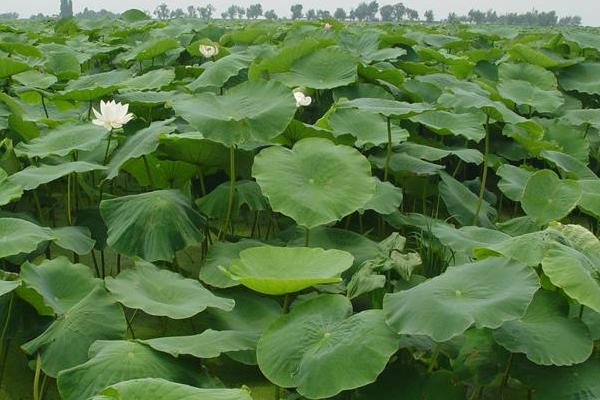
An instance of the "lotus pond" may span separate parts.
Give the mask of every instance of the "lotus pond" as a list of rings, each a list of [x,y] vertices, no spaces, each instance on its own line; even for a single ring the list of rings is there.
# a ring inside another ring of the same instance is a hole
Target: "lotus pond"
[[[343,400],[600,399],[600,360],[594,346],[600,338],[600,242],[597,236],[600,213],[600,32],[590,29],[543,29],[487,26],[360,24],[325,22],[154,20],[133,9],[114,20],[6,21],[0,27],[0,399],[69,400],[205,400],[338,399]]]

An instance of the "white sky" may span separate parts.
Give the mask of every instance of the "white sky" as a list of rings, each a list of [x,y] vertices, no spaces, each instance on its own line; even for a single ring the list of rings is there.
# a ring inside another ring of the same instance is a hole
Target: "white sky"
[[[511,12],[524,12],[535,8],[541,11],[550,10],[556,10],[559,16],[570,15],[581,15],[584,25],[600,26],[600,0],[504,0],[500,2],[489,0],[404,0],[403,3],[408,7],[416,9],[422,14],[426,9],[433,9],[437,18],[446,17],[451,10],[461,14],[466,14],[470,8],[485,10],[492,8],[500,13]],[[120,12],[130,8],[152,10],[160,3],[164,1],[171,8],[181,7],[185,9],[188,5],[204,5],[211,2],[218,10],[217,15],[231,4],[238,4],[244,6],[258,2],[262,3],[265,10],[273,8],[280,15],[289,15],[290,4],[303,3],[305,10],[310,8],[335,10],[338,6],[347,9],[355,7],[359,0],[235,0],[206,0],[202,1],[194,0],[73,0],[75,13],[86,7],[93,9],[99,9],[103,8],[113,11]],[[27,16],[41,12],[45,14],[57,13],[59,6],[60,0],[0,0],[0,13],[12,11],[16,11],[22,16]],[[402,0],[379,0],[380,5],[395,3]]]

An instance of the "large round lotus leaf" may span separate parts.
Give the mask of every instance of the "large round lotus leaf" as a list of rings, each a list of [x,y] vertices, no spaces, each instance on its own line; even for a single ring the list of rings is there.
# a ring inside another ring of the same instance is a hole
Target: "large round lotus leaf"
[[[501,82],[498,86],[498,90],[501,96],[519,105],[526,105],[531,107],[535,110],[542,113],[551,113],[557,110],[564,102],[562,95],[559,91],[554,89],[550,90],[544,90],[537,87],[526,81],[516,80],[509,80]]]
[[[107,388],[101,391],[98,396],[92,398],[91,400],[138,400],[143,399],[148,400],[152,399],[169,400],[252,400],[248,391],[243,389],[206,389],[180,384],[157,378],[147,378],[145,379],[136,379],[118,383]]]
[[[568,399],[579,400],[592,400],[600,398],[600,381],[598,377],[600,374],[600,361],[596,358],[592,358],[584,363],[568,367],[556,367],[540,366],[530,363],[516,363],[511,370],[511,375],[532,389],[534,400],[564,400]]]
[[[231,331],[217,331],[209,329],[200,334],[189,336],[163,337],[150,339],[140,341],[158,351],[164,352],[176,357],[180,355],[190,355],[199,358],[212,358],[219,357],[222,353],[255,349],[260,334],[251,332]]]
[[[560,33],[565,40],[576,43],[581,49],[595,49],[600,51],[600,38],[593,32],[589,32],[581,30],[566,30]]]
[[[229,159],[229,150],[223,144],[206,138],[198,132],[191,132],[180,134],[173,134],[160,137],[160,150],[168,158],[184,161],[198,166],[204,169],[228,165]]]
[[[570,180],[561,180],[552,170],[543,170],[535,173],[529,178],[525,187],[521,201],[522,208],[528,215],[542,225],[554,220],[560,220],[568,215],[577,205],[582,195],[582,190],[578,182]]]
[[[201,375],[195,368],[185,361],[176,359],[164,353],[157,352],[142,343],[118,340],[112,341],[99,340],[90,347],[88,360],[72,368],[63,371],[59,374],[57,383],[62,400],[78,400],[87,399],[96,394],[108,386],[125,381],[143,378],[160,378],[180,383],[194,385],[198,385]],[[141,399],[149,399],[155,397],[141,397]]]
[[[31,190],[36,188],[43,184],[48,183],[72,173],[83,173],[92,171],[105,169],[105,167],[101,165],[80,161],[76,161],[55,165],[50,165],[30,166],[10,176],[9,181],[19,185],[25,190]]]
[[[426,335],[439,342],[445,341],[461,334],[474,324],[478,327],[497,328],[504,322],[520,318],[525,312],[534,294],[539,287],[539,282],[536,274],[531,268],[518,262],[497,257],[493,257],[479,262],[453,267],[441,275],[410,289],[385,296],[383,308],[386,316],[386,321],[396,333],[415,335]]]
[[[600,82],[598,79],[600,72],[600,63],[590,62],[585,62],[568,68],[560,72],[559,79],[560,85],[564,90],[573,91],[595,95],[600,94]]]
[[[354,259],[354,266],[357,266],[368,260],[375,258],[383,254],[381,247],[374,241],[358,233],[352,231],[339,228],[319,227],[310,231],[309,247],[313,247],[327,249],[336,249],[345,251],[353,255]],[[304,246],[306,231],[302,228],[297,228],[293,239],[288,242],[288,246]]]
[[[15,147],[15,153],[19,156],[35,157],[44,158],[53,155],[63,157],[74,151],[91,151],[98,147],[109,133],[108,129],[91,124],[66,124],[58,127],[26,143],[22,142]]]
[[[557,85],[557,81],[554,73],[546,69],[536,65],[525,63],[502,63],[498,68],[499,78],[504,81],[509,80],[515,80],[526,81],[532,85],[544,90],[549,90],[556,89]]]
[[[21,285],[21,281],[18,277],[18,275],[0,270],[0,296],[7,294],[20,287]]]
[[[56,237],[55,244],[62,248],[73,252],[79,255],[89,254],[94,247],[96,241],[91,238],[91,232],[88,227],[74,226],[66,226],[53,229],[53,232]]]
[[[296,60],[291,66],[288,71],[271,73],[271,78],[278,80],[291,87],[298,86],[302,86],[317,89],[329,89],[350,84],[356,81],[357,77],[357,68],[356,61],[353,55],[343,49],[335,47],[319,49]]]
[[[502,242],[510,238],[510,236],[500,231],[494,229],[490,229],[473,226],[467,226],[457,229],[447,225],[440,224],[431,228],[431,232],[443,245],[447,246],[456,252],[461,252],[470,257],[473,255],[473,249],[484,247]]]
[[[568,317],[569,306],[563,297],[557,293],[540,290],[534,297],[525,314],[521,319],[506,322],[494,332],[494,337],[497,342],[512,353],[525,353],[528,359],[537,364],[562,366],[581,363],[588,359],[593,349],[593,342],[586,326],[581,320]]]
[[[542,261],[542,268],[544,272],[555,286],[562,288],[567,295],[580,303],[589,307],[600,313],[600,285],[597,279],[597,273],[598,257],[591,257],[573,248],[555,242],[546,253]]]
[[[461,182],[446,173],[440,173],[441,180],[438,186],[441,197],[451,215],[464,226],[473,225],[474,220],[478,225],[488,228],[494,228],[492,221],[496,216],[496,211],[487,201],[483,200],[478,215],[476,215],[479,201],[477,195]]]
[[[536,48],[530,47],[524,44],[518,43],[508,49],[508,52],[512,58],[527,63],[533,64],[545,68],[565,68],[581,62],[584,59],[575,57],[567,59],[562,57],[558,54],[549,49]]]
[[[242,70],[247,69],[255,57],[246,52],[241,52],[226,56],[214,62],[203,65],[204,71],[198,78],[186,86],[193,92],[203,89],[212,87],[215,88],[220,88],[231,78],[239,74]]]
[[[24,285],[21,296],[31,303],[37,309],[38,313],[47,315],[64,314],[88,295],[101,281],[93,276],[89,267],[82,264],[73,264],[66,257],[62,256],[51,260],[45,260],[37,266],[26,261],[21,267],[21,275]]]
[[[55,240],[56,236],[50,228],[42,227],[26,220],[18,218],[0,218],[0,258],[6,257],[23,253],[30,253],[37,249],[38,245],[46,241]]]
[[[260,186],[264,195],[268,198],[273,210],[293,218],[298,224],[310,228],[336,221],[363,207],[375,193],[375,181],[371,176],[371,166],[367,159],[355,149],[342,145],[336,145],[327,139],[309,138],[297,142],[292,149],[273,146],[264,150],[256,156],[253,168],[253,175]]]
[[[575,109],[573,110],[567,110],[561,118],[561,120],[567,121],[569,123],[576,126],[584,126],[589,125],[595,127],[596,129],[600,129],[600,109]]]
[[[437,133],[446,135],[449,134],[457,136],[462,136],[470,140],[477,142],[481,141],[485,136],[485,132],[484,125],[486,121],[485,115],[481,112],[459,113],[452,113],[445,111],[429,111],[414,116],[410,118],[411,121],[419,123]]]
[[[383,115],[392,118],[407,118],[432,109],[431,106],[421,103],[409,103],[386,99],[364,98],[360,98],[341,103],[337,106],[341,109],[347,108],[354,109],[358,109],[369,112]]]
[[[180,116],[201,132],[206,138],[229,145],[241,144],[258,140],[267,141],[284,131],[292,119],[296,111],[296,107],[291,90],[276,82],[253,81],[243,83],[229,90],[222,96],[218,96],[212,93],[202,93],[182,99],[175,99],[172,105],[176,114]]]
[[[124,144],[113,155],[109,164],[106,179],[110,180],[117,176],[120,169],[128,160],[146,155],[155,151],[159,144],[159,136],[162,134],[169,134],[176,129],[168,125],[174,120],[170,119],[165,121],[154,122],[148,127],[137,132],[132,136],[128,138]]]
[[[57,377],[59,372],[85,362],[88,358],[88,350],[93,343],[98,340],[110,340],[122,338],[126,330],[126,323],[122,308],[114,300],[102,287],[96,287],[85,297],[65,313],[60,316],[38,337],[26,343],[22,347],[25,352],[32,355],[40,352],[42,364],[42,370],[51,377]]]
[[[227,288],[239,285],[239,283],[228,276],[222,269],[228,267],[233,261],[239,257],[240,251],[253,247],[262,246],[261,242],[249,239],[243,239],[236,243],[226,242],[217,242],[209,248],[208,253],[200,270],[199,279],[203,282],[211,286],[219,288]]]
[[[330,129],[335,136],[347,134],[351,135],[356,138],[356,146],[374,145],[377,146],[388,142],[388,137],[387,122],[385,117],[369,112],[356,109],[339,109],[327,116],[325,128]],[[392,143],[400,143],[408,140],[408,132],[395,124],[391,126]]]
[[[167,37],[158,37],[153,39],[144,41],[141,44],[134,48],[126,54],[124,54],[123,58],[128,61],[135,60],[149,60],[174,49],[178,48],[179,44],[175,38]]]
[[[513,201],[521,201],[525,187],[529,179],[534,172],[526,170],[525,169],[508,164],[504,164],[497,169],[496,173],[501,179],[498,183],[498,187],[506,197]]]
[[[131,73],[127,70],[112,70],[112,71],[83,76],[76,80],[70,81],[63,91],[57,96],[62,100],[89,101],[101,98],[116,91],[120,85],[130,77]]]
[[[180,192],[173,190],[162,190],[140,194],[120,197],[109,200],[105,200],[100,203],[100,211],[108,229],[107,244],[117,251],[128,256],[137,256],[147,261],[170,260],[175,256],[175,252],[202,240],[203,236],[200,226],[204,223],[203,217],[192,209],[188,201]]]
[[[354,389],[374,382],[379,374],[384,370],[389,359],[399,348],[399,340],[385,324],[381,310],[368,310],[353,315],[351,301],[340,295],[322,295],[293,307],[291,313],[282,316],[271,325],[259,340],[257,351],[258,364],[264,375],[272,382],[281,387],[294,388],[303,396],[310,399],[329,398],[344,390]]]
[[[13,58],[8,57],[0,56],[0,79],[6,78],[11,76],[31,69],[27,64],[17,60]]]
[[[165,86],[169,85],[175,78],[175,72],[171,69],[156,69],[158,70],[151,71],[139,76],[128,79],[120,84],[121,90],[132,90],[141,91],[157,89],[158,90]]]
[[[29,88],[46,89],[56,83],[58,79],[54,75],[46,74],[39,72],[35,70],[30,70],[13,76],[12,79]]]
[[[230,310],[234,308],[234,301],[229,299],[219,297],[214,295],[196,280],[188,279],[176,273],[166,270],[162,270],[149,263],[138,263],[134,268],[125,270],[115,278],[106,277],[106,287],[118,301],[130,308],[139,309],[150,315],[165,316],[174,319],[182,319],[191,317],[203,311],[208,307]]]
[[[353,256],[345,251],[335,250],[324,250],[319,248],[262,246],[247,249],[240,252],[240,258],[232,263],[227,270],[233,279],[238,281],[243,285],[255,291],[266,294],[279,295],[296,292],[318,284],[341,282],[340,274],[352,266]]]
[[[3,206],[15,200],[20,199],[23,193],[23,189],[20,185],[10,181],[6,172],[0,167],[0,206]]]
[[[376,191],[372,198],[367,202],[363,208],[363,210],[373,210],[380,214],[384,215],[391,214],[397,211],[403,200],[403,193],[401,189],[388,182],[383,182],[376,178],[377,179],[376,186]]]

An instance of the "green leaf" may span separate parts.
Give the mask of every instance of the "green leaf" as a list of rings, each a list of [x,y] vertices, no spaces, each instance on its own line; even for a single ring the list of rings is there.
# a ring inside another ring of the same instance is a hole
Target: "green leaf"
[[[45,228],[23,219],[6,217],[8,218],[0,218],[0,258],[2,258],[23,253],[29,253],[35,251],[40,244],[47,241],[55,240],[56,236],[50,228]]]
[[[180,192],[173,190],[161,190],[136,195],[124,196],[109,200],[105,200],[100,203],[100,211],[108,229],[108,245],[124,255],[131,256],[137,256],[147,261],[170,260],[175,256],[175,252],[201,241],[203,236],[200,226],[204,223],[203,218],[197,212],[192,209],[187,200]]]
[[[189,355],[199,358],[212,358],[219,357],[222,353],[247,350],[255,350],[259,335],[255,333],[235,331],[217,331],[208,329],[200,334],[189,336],[163,337],[153,339],[149,339],[140,341],[158,351],[164,352],[176,357],[180,355]]]
[[[187,88],[193,92],[208,88],[220,88],[231,78],[239,74],[242,70],[247,69],[254,58],[251,54],[245,52],[241,52],[226,56],[214,62],[203,65],[204,71],[199,77],[187,85]]]
[[[476,217],[477,205],[479,200],[477,196],[463,184],[446,173],[440,173],[441,180],[438,187],[441,197],[452,216],[464,226],[473,225],[474,220],[479,225],[488,228],[494,227],[491,221],[496,218],[496,211],[487,201],[483,200],[478,217]]]
[[[19,278],[17,274],[10,273],[0,270],[0,297],[5,295],[20,287],[22,282]]]
[[[53,229],[53,232],[56,237],[55,244],[65,249],[73,252],[79,255],[85,255],[90,253],[94,247],[95,243],[95,240],[91,238],[91,232],[87,227],[71,226],[62,227]]]
[[[352,315],[352,306],[349,300],[339,295],[321,295],[293,307],[290,313],[282,316],[272,324],[259,341],[257,351],[258,364],[263,374],[272,382],[281,387],[297,388],[298,393],[310,399],[330,398],[344,390],[354,389],[374,382],[385,367],[390,357],[397,351],[399,339],[389,329],[385,324],[381,310],[369,310]]]
[[[150,154],[158,148],[159,144],[159,136],[162,134],[169,134],[176,129],[168,125],[174,120],[170,120],[154,122],[150,126],[139,131],[127,139],[123,145],[114,153],[108,166],[106,179],[110,180],[117,176],[121,168],[128,160]]]
[[[202,389],[187,385],[179,384],[158,378],[148,378],[144,379],[135,379],[122,382],[113,385],[101,391],[99,396],[93,398],[90,400],[108,400],[110,399],[119,400],[158,399],[165,400],[252,400],[248,391],[241,389]]]
[[[20,186],[27,191],[35,189],[44,184],[49,183],[63,177],[73,173],[82,173],[105,169],[105,166],[82,161],[74,161],[56,165],[52,165],[42,164],[38,166],[30,166],[10,176],[9,181]]]
[[[104,128],[90,124],[66,124],[49,131],[42,135],[33,139],[27,143],[21,142],[15,148],[15,153],[19,156],[35,157],[44,158],[52,155],[64,157],[74,151],[90,151],[96,149],[108,135],[109,131]]]
[[[562,94],[557,89],[548,90],[544,90],[526,81],[520,80],[504,80],[498,86],[499,94],[504,98],[509,100],[519,105],[526,105],[541,113],[551,113],[556,111],[564,102]]]
[[[98,393],[110,385],[139,378],[160,378],[184,384],[194,385],[198,383],[200,374],[184,361],[176,359],[166,354],[154,351],[149,347],[137,342],[121,341],[107,341],[99,340],[91,346],[89,353],[89,360],[70,369],[62,371],[59,375],[57,385],[63,400],[77,400],[86,399]]]
[[[600,94],[600,83],[597,78],[597,77],[600,72],[600,63],[592,62],[584,62],[562,70],[559,77],[560,86],[567,91],[574,91],[595,95]]]
[[[326,139],[308,138],[297,142],[291,150],[276,146],[265,149],[254,158],[253,175],[260,186],[264,195],[268,198],[273,210],[293,218],[298,224],[310,228],[336,221],[363,207],[375,193],[375,181],[371,176],[371,168],[367,159],[356,150],[347,146],[337,145]]]
[[[178,49],[179,45],[176,39],[169,37],[159,37],[146,41],[134,48],[123,57],[128,61],[137,60],[139,61],[144,60],[149,60],[174,49]]]
[[[130,78],[131,74],[129,70],[113,70],[111,71],[82,76],[76,80],[70,81],[63,91],[57,94],[58,98],[63,100],[90,101],[101,98],[114,92],[121,86],[123,82]]]
[[[409,103],[386,99],[364,98],[359,98],[338,104],[338,108],[343,109],[348,108],[361,110],[382,115],[391,118],[405,119],[432,109],[429,105],[422,103]]]
[[[485,116],[482,112],[456,113],[452,113],[445,111],[428,111],[421,114],[410,117],[411,121],[422,124],[431,130],[439,134],[446,135],[462,136],[468,139],[479,143],[485,136],[485,131],[484,127],[486,120]]]
[[[279,295],[296,292],[318,284],[341,282],[340,274],[352,266],[353,256],[346,252],[338,250],[325,250],[317,248],[295,247],[283,247],[263,246],[246,249],[240,252],[239,259],[234,261],[226,270],[230,274],[231,278],[238,281],[243,285],[258,292],[273,295]]]
[[[26,343],[22,347],[25,352],[32,355],[39,352],[41,356],[42,370],[51,377],[56,377],[61,371],[83,363],[87,360],[88,350],[93,343],[98,340],[106,340],[119,339],[124,335],[126,328],[125,318],[122,309],[102,287],[96,287],[83,299],[55,320],[40,336]]]
[[[89,294],[101,281],[93,276],[89,267],[82,264],[73,264],[66,257],[62,256],[51,260],[45,260],[38,265],[25,262],[21,267],[21,275],[24,285],[21,296],[35,307],[41,315],[62,315],[66,313]]]
[[[223,96],[218,96],[212,93],[202,93],[184,98],[174,100],[172,105],[176,114],[184,119],[197,129],[208,139],[220,142],[228,146],[255,141],[268,141],[284,131],[296,112],[296,108],[292,91],[281,84],[273,81],[254,81],[243,83],[229,90]]]
[[[56,83],[58,79],[54,75],[46,74],[39,72],[35,70],[29,70],[31,71],[26,71],[13,76],[12,78],[17,82],[29,88],[46,89]]]
[[[210,246],[207,254],[199,274],[199,279],[203,282],[211,286],[219,288],[227,288],[239,285],[239,282],[232,279],[221,269],[229,267],[233,261],[239,257],[239,253],[243,250],[254,247],[263,246],[261,242],[249,239],[243,239],[236,243],[224,242],[217,242]]]
[[[122,90],[143,91],[150,90],[158,90],[170,84],[175,78],[175,72],[171,69],[158,69],[138,76],[127,79],[119,85]]]
[[[578,203],[582,195],[582,190],[580,186],[576,181],[566,180],[561,180],[552,170],[543,170],[535,173],[529,178],[525,187],[521,201],[521,204],[524,211],[537,222],[542,225],[554,220],[560,220],[568,215]]]
[[[8,176],[4,169],[0,168],[0,206],[3,206],[15,200],[20,199],[23,193],[23,189],[20,185],[13,182],[8,179],[7,180]]]
[[[514,80],[521,81],[525,81],[543,90],[549,90],[556,89],[557,85],[557,80],[554,73],[534,64],[522,63],[507,63],[505,62],[500,64],[498,68],[499,78],[502,81],[509,81]]]
[[[401,189],[388,182],[382,182],[376,178],[376,191],[372,198],[367,202],[363,208],[363,210],[373,210],[380,214],[384,215],[391,214],[398,210],[403,200],[403,193]]]
[[[150,315],[165,316],[174,319],[182,319],[189,318],[203,311],[208,307],[214,307],[225,310],[231,310],[234,306],[234,302],[229,299],[222,298],[214,295],[196,280],[188,279],[176,273],[166,270],[162,270],[149,263],[138,263],[134,268],[123,271],[116,278],[106,277],[106,287],[119,302],[130,308],[139,309]]]
[[[507,321],[519,319],[524,314],[536,291],[540,285],[536,274],[532,269],[518,262],[496,257],[492,257],[480,262],[453,267],[442,274],[413,288],[385,296],[383,307],[388,325],[398,334],[426,335],[439,342],[443,342],[461,334],[473,325],[482,328],[497,328]]]
[[[0,79],[6,78],[20,73],[28,70],[31,68],[25,63],[17,60],[13,58],[8,57],[0,56]]]
[[[505,322],[500,328],[494,331],[494,339],[512,353],[524,353],[528,359],[537,364],[562,366],[582,363],[592,354],[593,343],[586,325],[578,319],[568,318],[568,304],[560,294],[540,290],[535,295],[524,316],[518,320]]]
[[[522,199],[526,184],[534,172],[508,164],[503,164],[497,169],[496,173],[501,179],[498,183],[498,187],[506,197],[513,201],[521,201]]]

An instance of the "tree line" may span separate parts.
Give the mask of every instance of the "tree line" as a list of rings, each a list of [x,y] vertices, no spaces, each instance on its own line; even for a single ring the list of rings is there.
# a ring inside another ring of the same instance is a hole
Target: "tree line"
[[[403,3],[387,4],[380,7],[378,1],[360,2],[356,7],[349,10],[339,7],[332,12],[325,9],[307,9],[305,12],[303,4],[293,4],[290,9],[290,19],[295,20],[305,19],[309,20],[336,19],[342,21],[383,21],[388,22],[415,21],[435,22],[434,10],[427,10],[421,16],[417,10],[407,7]],[[452,12],[442,21],[452,23],[526,25],[533,26],[580,25],[582,21],[581,17],[576,15],[559,17],[555,11],[539,11],[535,10],[524,13],[513,13],[499,14],[493,10],[484,11],[472,8],[465,16]],[[160,3],[152,13],[157,18],[163,20],[178,18],[199,18],[205,20],[213,19],[217,10],[211,3],[204,6],[189,6],[185,9],[180,8],[170,9],[166,3]],[[263,10],[263,6],[259,2],[246,7],[232,4],[219,15],[224,19],[254,19],[263,18],[273,20],[280,18],[273,9]],[[88,18],[117,17],[119,15],[106,10],[94,11],[86,8],[74,16]],[[73,0],[60,0],[60,17],[66,17],[73,16]],[[5,13],[0,15],[0,19],[18,19],[18,13]],[[42,13],[31,18],[47,18]]]

